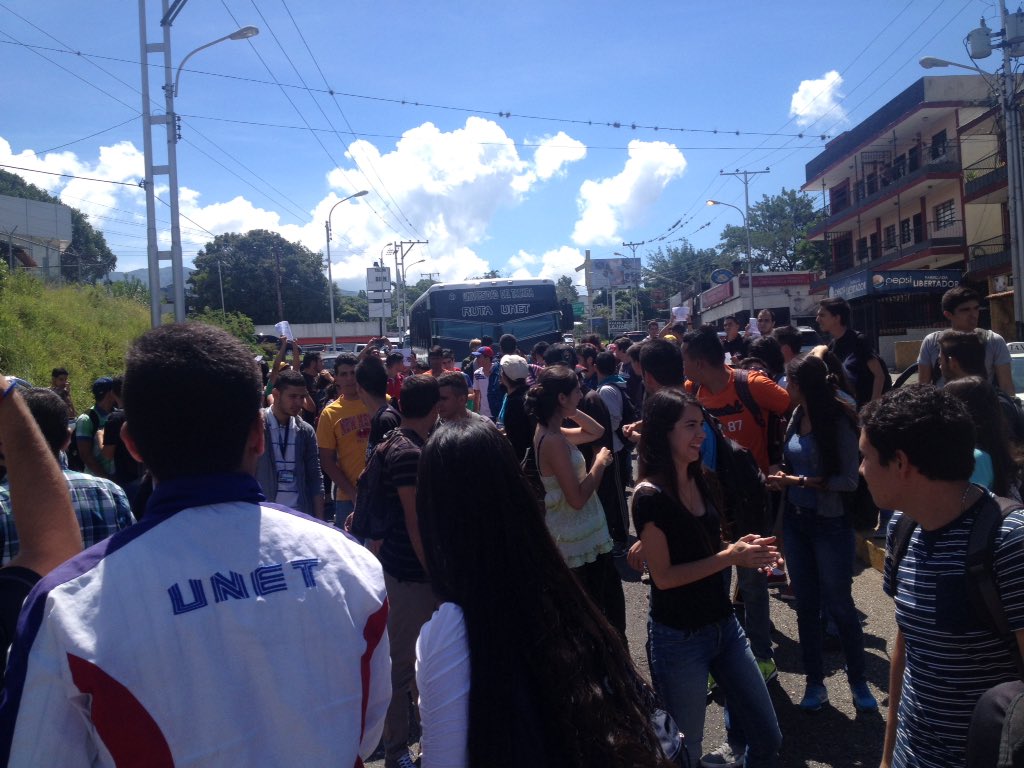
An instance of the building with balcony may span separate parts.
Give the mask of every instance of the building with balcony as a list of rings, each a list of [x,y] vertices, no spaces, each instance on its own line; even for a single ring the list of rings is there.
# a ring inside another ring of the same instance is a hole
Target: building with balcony
[[[961,130],[990,112],[994,98],[984,77],[972,75],[921,78],[858,125],[833,139],[806,167],[804,192],[821,197],[824,216],[821,223],[808,232],[808,239],[820,245],[826,276],[812,284],[812,291],[848,299],[853,311],[852,326],[870,336],[889,365],[895,365],[897,341],[918,340],[935,328],[945,326],[938,299],[947,288],[959,284],[967,268],[968,242],[979,242],[993,235],[992,213],[966,215],[963,167],[981,162],[993,149],[991,142],[965,141]]]

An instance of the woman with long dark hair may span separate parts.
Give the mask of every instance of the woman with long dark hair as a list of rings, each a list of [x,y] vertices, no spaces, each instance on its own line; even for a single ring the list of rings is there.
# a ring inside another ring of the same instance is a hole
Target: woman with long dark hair
[[[665,757],[649,717],[654,697],[639,677],[620,638],[581,589],[547,531],[541,511],[507,440],[489,425],[468,421],[441,425],[424,447],[419,468],[417,509],[426,565],[440,608],[422,629],[417,648],[417,675],[422,725],[423,768],[461,768],[634,766],[666,768],[672,764]],[[466,504],[467,495],[487,503]]]
[[[945,390],[965,403],[976,425],[975,470],[969,481],[984,486],[999,496],[1019,498],[1020,468],[1014,454],[1004,414],[995,391],[991,384],[976,376],[968,376],[945,383]]]
[[[855,412],[838,393],[835,377],[820,358],[810,355],[792,359],[787,366],[787,389],[794,407],[784,444],[784,469],[769,477],[769,486],[786,494],[783,528],[789,576],[797,601],[798,632],[806,680],[805,694],[799,705],[803,710],[816,711],[829,701],[824,682],[821,617],[823,605],[836,625],[847,662],[847,677],[855,706],[858,711],[876,711],[877,703],[866,684],[863,634],[852,596],[852,575],[854,551],[854,531],[845,513],[842,493],[852,493],[858,485],[858,433]]]
[[[745,765],[751,768],[774,765],[781,735],[766,685],[728,597],[728,575],[733,565],[751,568],[770,568],[778,558],[772,539],[748,535],[727,545],[723,542],[720,513],[722,506],[713,493],[699,455],[704,438],[704,413],[694,397],[672,389],[664,389],[646,399],[643,411],[643,430],[639,445],[638,479],[633,498],[633,519],[652,580],[648,637],[648,650],[654,687],[685,736],[691,763],[696,766],[701,756],[707,679],[711,673],[727,698],[730,717],[747,738]]]
[[[526,407],[537,423],[533,445],[541,479],[545,489],[545,520],[550,533],[567,564],[611,624],[625,637],[625,603],[620,577],[610,554],[613,546],[603,507],[596,493],[605,471],[613,462],[613,454],[606,446],[597,450],[589,472],[584,457],[577,446],[595,441],[604,435],[604,428],[591,417],[579,410],[582,395],[577,375],[566,365],[553,365],[544,369],[528,393]]]

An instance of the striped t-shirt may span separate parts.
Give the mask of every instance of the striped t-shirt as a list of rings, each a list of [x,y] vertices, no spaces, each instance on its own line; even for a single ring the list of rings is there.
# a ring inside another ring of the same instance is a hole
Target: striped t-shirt
[[[898,714],[897,736],[892,768],[961,765],[966,763],[966,738],[973,708],[984,691],[998,683],[1016,679],[1014,663],[1004,643],[981,624],[968,597],[965,560],[970,530],[984,497],[956,520],[935,531],[914,530],[906,553],[899,566],[894,593],[890,559],[885,560],[884,591],[894,597],[896,620],[905,638],[906,662]],[[1013,630],[1024,629],[1024,511],[1014,511],[1006,517],[996,538],[995,577],[1009,626]],[[902,513],[895,512],[888,530],[887,551],[891,552],[893,533]]]

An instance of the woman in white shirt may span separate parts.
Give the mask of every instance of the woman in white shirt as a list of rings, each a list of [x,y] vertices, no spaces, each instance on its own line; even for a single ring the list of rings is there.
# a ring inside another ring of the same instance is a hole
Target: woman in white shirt
[[[421,631],[417,647],[417,682],[420,694],[422,768],[619,765],[670,766],[651,721],[653,694],[637,673],[621,639],[580,588],[547,530],[542,512],[506,438],[493,428],[471,422],[442,424],[423,448],[417,488],[417,510],[427,569],[441,606]]]

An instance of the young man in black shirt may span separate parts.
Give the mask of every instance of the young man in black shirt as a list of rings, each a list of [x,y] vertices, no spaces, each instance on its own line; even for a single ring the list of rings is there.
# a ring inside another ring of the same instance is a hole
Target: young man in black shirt
[[[409,763],[409,698],[415,679],[415,646],[421,627],[435,611],[436,601],[424,567],[424,559],[416,508],[416,482],[421,449],[438,416],[439,387],[437,379],[429,375],[413,375],[403,382],[401,396],[403,407],[401,436],[385,444],[384,465],[379,493],[383,493],[390,511],[387,518],[394,521],[380,545],[379,558],[383,567],[390,608],[387,622],[392,665],[392,699],[386,715],[384,730],[385,768],[402,768]]]
[[[820,303],[816,318],[820,330],[831,335],[829,350],[835,354],[842,363],[853,386],[858,409],[868,402],[879,399],[882,394],[885,374],[869,340],[861,333],[850,328],[850,306],[845,299],[834,297],[823,299]]]

